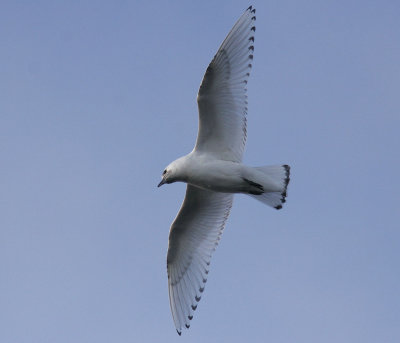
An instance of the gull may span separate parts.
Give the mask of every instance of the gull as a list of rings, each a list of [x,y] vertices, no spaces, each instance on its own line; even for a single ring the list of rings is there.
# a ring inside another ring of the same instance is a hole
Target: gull
[[[199,116],[199,126],[196,144],[192,152],[170,163],[162,173],[162,179],[158,186],[175,182],[186,182],[187,186],[185,198],[177,216],[173,222],[170,229],[167,259],[168,286],[171,311],[176,329],[180,336],[183,328],[188,328],[203,293],[208,276],[211,257],[220,239],[232,206],[234,193],[246,194],[276,209],[281,209],[286,197],[289,180],[290,169],[289,165],[281,165],[250,167],[241,163],[246,140],[247,92],[246,87],[252,66],[254,46],[255,20],[255,10],[251,5],[238,20],[225,39],[205,72],[197,97]]]

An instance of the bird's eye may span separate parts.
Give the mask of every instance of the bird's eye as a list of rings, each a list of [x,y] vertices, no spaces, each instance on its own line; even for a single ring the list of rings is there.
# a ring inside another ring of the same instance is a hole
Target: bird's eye
[[[165,175],[167,171],[165,170],[164,170],[162,175]]]

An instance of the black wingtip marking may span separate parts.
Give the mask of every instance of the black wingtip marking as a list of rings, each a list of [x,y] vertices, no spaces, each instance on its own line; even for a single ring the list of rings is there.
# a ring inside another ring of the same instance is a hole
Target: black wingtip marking
[[[252,64],[248,64],[248,68],[252,68]]]
[[[252,45],[251,47],[250,45],[248,49],[252,51],[254,51],[254,46]]]
[[[256,27],[254,25],[253,28],[252,26],[250,30],[254,32],[256,31]]]
[[[201,299],[201,296],[197,297],[199,296],[195,296],[196,303],[197,301],[198,303]]]
[[[249,59],[252,60],[253,60],[254,56],[251,54],[250,56],[249,54]]]
[[[203,293],[205,288],[206,287],[200,287],[199,290],[200,293]],[[199,298],[199,300],[200,300],[200,299]]]
[[[191,305],[192,310],[195,311],[197,309],[197,305]],[[199,298],[199,300],[200,300],[200,299]]]
[[[250,41],[254,42],[254,36],[253,36],[249,38],[249,42]]]
[[[251,13],[256,13],[256,9],[255,8],[251,10]]]
[[[190,327],[190,325],[189,324],[185,324],[185,326],[188,330]]]
[[[246,11],[251,11],[252,9],[252,5],[250,5],[247,9]]]
[[[177,330],[176,330],[179,336],[181,336],[181,331]]]
[[[282,205],[281,204],[276,206],[275,205],[275,209],[279,210],[282,209]]]
[[[194,319],[193,318],[193,315],[189,315],[188,318],[190,320]]]
[[[250,19],[254,21],[256,20],[256,16],[254,16]],[[251,12],[254,13],[256,12]]]

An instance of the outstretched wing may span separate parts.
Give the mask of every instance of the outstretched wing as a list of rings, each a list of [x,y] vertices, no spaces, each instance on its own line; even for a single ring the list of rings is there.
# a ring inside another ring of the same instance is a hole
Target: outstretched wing
[[[185,198],[181,208],[170,230],[167,263],[169,294],[171,310],[178,334],[180,334],[183,327],[189,328],[191,319],[203,292],[207,279],[211,257],[219,241],[232,205],[233,195],[204,190],[188,184]]]
[[[246,140],[247,90],[246,88],[252,65],[254,47],[255,19],[255,10],[250,6],[239,19],[223,42],[207,69],[200,87],[197,99],[199,112],[199,130],[195,150],[214,154],[216,158],[232,161],[241,162]]]

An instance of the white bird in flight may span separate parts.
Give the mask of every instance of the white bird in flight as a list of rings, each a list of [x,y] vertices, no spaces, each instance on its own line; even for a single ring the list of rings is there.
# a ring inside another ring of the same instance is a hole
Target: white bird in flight
[[[191,320],[203,293],[208,274],[211,257],[220,239],[232,205],[234,193],[247,194],[264,203],[277,209],[281,209],[286,197],[290,170],[288,165],[253,167],[246,166],[241,163],[246,140],[247,91],[246,87],[252,66],[254,46],[255,20],[255,10],[251,5],[238,20],[223,42],[207,69],[201,84],[197,98],[199,113],[199,127],[197,140],[193,151],[187,155],[176,160],[167,166],[163,172],[161,181],[158,186],[179,181],[187,183],[186,195],[180,210],[170,229],[167,262],[168,281],[170,305],[176,329],[180,336],[183,327],[189,328]]]

